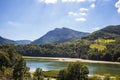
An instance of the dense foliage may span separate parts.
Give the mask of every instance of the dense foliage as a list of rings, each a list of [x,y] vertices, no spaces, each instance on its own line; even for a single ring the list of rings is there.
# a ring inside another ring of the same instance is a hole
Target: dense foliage
[[[42,69],[41,68],[37,68],[35,72],[34,73],[33,80],[44,80],[43,73]]]
[[[26,64],[24,60],[20,55],[16,53],[14,49],[10,48],[4,50],[0,50],[0,78],[3,80],[7,80],[11,79],[18,80],[24,80],[25,78],[29,78],[29,80],[30,80],[30,76],[29,69],[30,68],[26,67]]]

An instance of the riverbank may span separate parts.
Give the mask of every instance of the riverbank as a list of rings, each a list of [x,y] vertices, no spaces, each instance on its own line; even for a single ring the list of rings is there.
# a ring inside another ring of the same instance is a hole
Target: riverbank
[[[49,80],[47,79],[53,80],[57,80],[57,76],[59,73],[59,72],[58,70],[56,74],[56,71],[52,71],[54,70],[50,71],[43,71],[44,79],[45,80]],[[95,74],[90,75],[89,73],[88,76],[90,80],[91,80],[92,77],[92,80],[95,78],[99,78],[99,80],[104,80],[105,77],[110,78],[110,80],[114,80],[112,79],[117,80],[115,79],[117,75],[116,76],[112,76],[108,74],[99,75]],[[30,72],[32,71],[29,72],[33,75],[34,72]]]
[[[66,58],[52,57],[33,57],[27,56],[23,56],[24,59],[42,59],[46,60],[44,59],[48,60],[52,60],[64,62],[76,62],[77,61],[89,63],[96,63],[109,64],[120,64],[120,62],[113,62],[107,61],[103,61],[89,60],[82,59],[74,58]]]

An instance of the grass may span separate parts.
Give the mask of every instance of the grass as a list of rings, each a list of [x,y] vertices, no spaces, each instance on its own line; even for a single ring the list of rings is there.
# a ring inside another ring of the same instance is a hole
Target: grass
[[[43,74],[45,77],[57,78],[59,71],[51,70],[49,71],[44,71]]]

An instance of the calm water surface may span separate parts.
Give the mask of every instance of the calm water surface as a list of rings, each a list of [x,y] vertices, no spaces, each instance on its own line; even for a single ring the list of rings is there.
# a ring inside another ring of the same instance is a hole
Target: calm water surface
[[[113,76],[116,75],[120,75],[120,65],[116,64],[105,64],[91,63],[83,63],[88,67],[90,74],[99,74],[100,75],[109,74]],[[55,61],[51,60],[53,61],[45,60],[26,60],[27,66],[30,67],[30,70],[33,71],[37,68],[38,68],[38,67],[43,69],[44,70],[59,70],[67,67],[69,63],[70,62],[61,62]]]

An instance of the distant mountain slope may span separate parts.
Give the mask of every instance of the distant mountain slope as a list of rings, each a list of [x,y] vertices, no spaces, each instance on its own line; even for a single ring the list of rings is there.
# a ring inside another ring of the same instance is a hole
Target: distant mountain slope
[[[46,34],[40,38],[32,42],[32,44],[39,44],[52,43],[59,43],[66,42],[71,40],[78,39],[84,36],[88,35],[88,33],[76,31],[71,29],[66,28],[62,27],[64,28],[57,28],[51,31],[50,31]]]
[[[85,37],[81,38],[83,39],[94,40],[99,38],[108,39],[116,39],[120,38],[120,25],[115,25],[117,26],[112,25],[110,26],[108,26],[100,30],[94,32]]]
[[[12,40],[7,39],[0,36],[0,44],[5,44],[3,43],[12,44],[16,44],[16,42]]]
[[[17,44],[30,44],[32,42],[29,40],[19,40],[15,41]]]

